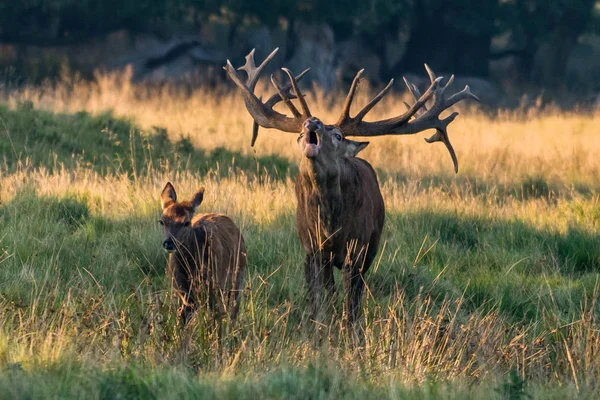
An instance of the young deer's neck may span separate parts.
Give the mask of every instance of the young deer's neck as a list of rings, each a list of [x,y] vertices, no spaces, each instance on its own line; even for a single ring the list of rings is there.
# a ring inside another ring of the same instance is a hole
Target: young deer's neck
[[[175,239],[176,245],[173,254],[176,258],[187,259],[196,257],[198,252],[196,240],[196,236],[193,228],[189,227],[181,230]]]

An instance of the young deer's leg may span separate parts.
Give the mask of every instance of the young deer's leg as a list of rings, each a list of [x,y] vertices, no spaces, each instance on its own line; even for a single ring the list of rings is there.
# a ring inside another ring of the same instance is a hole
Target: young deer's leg
[[[192,277],[186,267],[180,266],[173,271],[175,287],[183,303],[182,308],[181,316],[183,324],[186,325],[191,319],[193,315],[195,306],[195,297],[192,288]]]

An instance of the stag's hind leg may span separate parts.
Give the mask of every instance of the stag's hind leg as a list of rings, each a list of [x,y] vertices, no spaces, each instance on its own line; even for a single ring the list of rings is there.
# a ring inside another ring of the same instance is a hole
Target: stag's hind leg
[[[353,338],[362,344],[364,337],[360,322],[362,311],[362,300],[365,284],[364,275],[374,260],[377,252],[377,246],[369,246],[371,245],[362,248],[353,254],[351,258],[347,258],[348,261],[344,267],[345,298],[344,305],[344,319],[349,333],[353,334]],[[378,240],[374,242],[377,244]]]
[[[348,328],[353,327],[359,319],[361,315],[361,303],[364,286],[364,282],[361,269],[361,264],[354,263],[345,266],[343,270],[345,287],[344,306],[344,318]]]

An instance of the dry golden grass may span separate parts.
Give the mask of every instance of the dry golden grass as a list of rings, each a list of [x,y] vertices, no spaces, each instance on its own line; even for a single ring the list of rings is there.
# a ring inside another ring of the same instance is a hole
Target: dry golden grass
[[[597,136],[600,125],[600,112],[581,114],[554,109],[544,110],[535,109],[498,112],[494,117],[487,116],[475,106],[463,111],[451,126],[450,136],[458,155],[461,175],[495,183],[510,183],[523,176],[540,176],[548,181],[567,185],[582,184],[598,186],[600,179],[598,157],[600,153],[600,141]],[[9,96],[6,101],[14,107],[18,101],[30,100],[38,107],[56,112],[75,112],[83,110],[94,113],[112,109],[116,116],[131,118],[144,129],[156,126],[165,127],[175,139],[180,135],[188,135],[196,146],[209,149],[224,147],[247,154],[255,151],[257,155],[276,154],[295,159],[297,154],[294,136],[276,131],[261,130],[258,143],[254,149],[248,146],[251,129],[251,119],[245,110],[241,96],[231,93],[195,91],[190,95],[170,86],[155,90],[130,84],[130,71],[120,75],[97,75],[95,80],[90,82],[64,79],[62,84],[37,88],[27,88]],[[435,176],[451,176],[451,162],[442,144],[425,145],[420,134],[401,138],[377,137],[361,155],[379,169],[404,174],[412,177]],[[344,94],[340,94],[333,107],[329,106],[332,101],[317,90],[309,94],[308,102],[314,114],[329,123],[338,119]],[[374,119],[389,117],[405,110],[400,97],[391,95],[375,108],[369,116]],[[368,102],[371,90],[367,88],[359,91],[355,103],[359,105]]]

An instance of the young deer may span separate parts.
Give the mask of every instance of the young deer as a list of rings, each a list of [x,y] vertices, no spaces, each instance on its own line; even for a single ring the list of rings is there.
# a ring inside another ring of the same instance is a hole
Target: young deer
[[[173,185],[168,181],[161,194],[162,215],[159,222],[163,227],[164,237],[163,248],[170,253],[168,267],[183,303],[182,319],[187,323],[200,302],[206,301],[216,320],[226,313],[235,322],[239,308],[247,262],[245,242],[238,228],[229,217],[219,214],[208,214],[194,215],[203,198],[205,188],[200,188],[189,201],[177,202],[177,196]]]
[[[323,290],[331,303],[335,292],[333,267],[342,269],[345,286],[344,316],[350,327],[359,317],[365,275],[376,256],[384,223],[385,208],[375,172],[368,162],[355,156],[369,143],[349,140],[348,136],[366,137],[413,134],[434,128],[437,132],[426,141],[431,142],[442,141],[450,152],[456,172],[458,168],[456,156],[448,138],[447,127],[456,117],[457,111],[440,120],[441,113],[463,99],[477,99],[468,88],[446,99],[444,92],[453,79],[443,86],[438,77],[425,65],[431,81],[430,86],[422,95],[416,87],[404,80],[415,99],[414,105],[407,105],[407,111],[395,117],[379,121],[367,122],[362,119],[390,90],[393,80],[354,117],[350,117],[350,110],[362,71],[358,72],[352,84],[339,119],[332,125],[325,124],[311,114],[297,83],[306,71],[295,77],[288,69],[282,68],[291,81],[283,88],[270,76],[277,93],[264,102],[253,93],[260,73],[276,53],[276,49],[257,67],[254,61],[254,50],[247,56],[245,65],[237,69],[247,72],[247,79],[243,80],[229,61],[224,68],[243,96],[246,108],[254,120],[252,146],[256,140],[259,126],[299,134],[297,141],[301,155],[300,167],[296,182],[297,211],[296,215],[298,235],[305,251],[305,274],[309,295],[310,308],[314,318],[319,321],[324,298]],[[290,111],[291,116],[284,115],[273,108],[281,100]],[[291,99],[297,99],[301,107],[301,111],[292,103]]]

